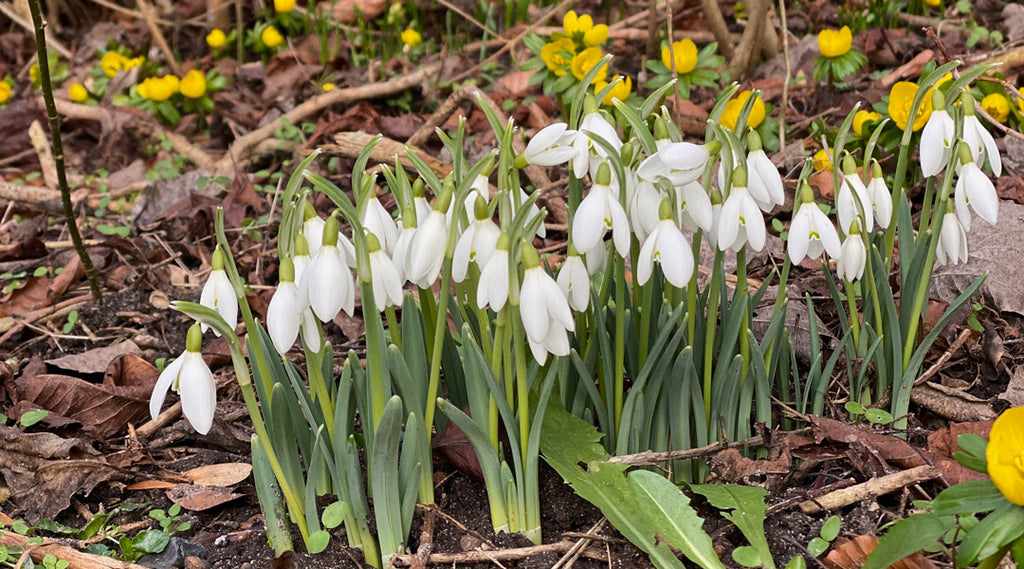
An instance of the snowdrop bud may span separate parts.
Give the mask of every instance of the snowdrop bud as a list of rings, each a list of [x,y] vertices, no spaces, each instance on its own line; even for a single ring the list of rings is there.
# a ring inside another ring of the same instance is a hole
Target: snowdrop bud
[[[212,269],[202,290],[200,300],[200,304],[214,310],[233,328],[237,322],[238,302],[232,285],[224,268],[224,256],[219,244],[212,255],[211,264]],[[203,323],[200,328],[204,332],[209,326]],[[220,336],[220,332],[213,328],[215,335]]]
[[[485,220],[491,217],[487,201],[481,196],[477,195],[474,202],[474,218],[477,220]]]
[[[444,213],[449,209],[454,193],[455,188],[453,179],[449,176],[444,180],[441,193],[435,201],[433,208],[435,210]]]
[[[634,154],[636,150],[636,146],[630,141],[626,141],[620,149],[620,156],[623,164],[629,165],[633,162]]]
[[[583,107],[583,115],[585,115],[599,111],[599,107],[596,100],[592,94],[588,93],[584,98]]]
[[[753,152],[764,149],[761,138],[757,131],[753,129],[749,131],[748,138],[748,152]]]
[[[857,166],[855,161],[851,155],[848,153],[843,157],[842,164],[842,168],[844,175],[848,176],[857,174]]]

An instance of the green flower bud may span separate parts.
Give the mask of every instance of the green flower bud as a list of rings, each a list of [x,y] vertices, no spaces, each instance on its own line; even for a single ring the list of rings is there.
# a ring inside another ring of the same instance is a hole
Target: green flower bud
[[[932,93],[932,101],[933,111],[944,110],[946,102],[943,94],[940,89],[934,89]]]
[[[673,216],[673,212],[670,200],[666,197],[661,200],[659,207],[659,220],[670,220]]]
[[[325,222],[322,238],[322,246],[337,246],[339,231],[339,222],[333,213]]]
[[[664,119],[660,116],[656,116],[654,120],[654,125],[653,132],[655,140],[666,140],[670,138],[667,125]]]
[[[748,152],[754,152],[763,149],[762,141],[760,136],[756,130],[751,129],[748,134]]]
[[[478,220],[485,220],[490,217],[490,213],[487,201],[482,196],[478,194],[475,199],[474,204],[474,217]]]
[[[850,154],[847,152],[843,158],[842,165],[843,173],[846,175],[851,175],[856,174],[857,170],[856,162]]]
[[[224,258],[222,250],[219,244],[216,247],[211,259],[211,264],[212,270],[224,270]]]
[[[748,183],[748,174],[746,168],[743,166],[737,166],[734,171],[732,179],[732,185],[735,187],[746,187]]]

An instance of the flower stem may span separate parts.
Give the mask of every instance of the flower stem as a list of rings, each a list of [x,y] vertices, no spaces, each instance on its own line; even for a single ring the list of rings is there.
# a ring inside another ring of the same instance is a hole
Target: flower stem
[[[615,254],[615,324],[614,369],[614,426],[617,433],[621,420],[624,395],[625,355],[625,275],[625,260]]]
[[[704,403],[706,420],[709,428],[714,421],[711,414],[712,404],[712,367],[719,306],[721,282],[724,270],[723,265],[723,254],[722,250],[716,250],[709,290],[707,310],[707,319],[705,325],[705,342],[704,346],[703,383]]]

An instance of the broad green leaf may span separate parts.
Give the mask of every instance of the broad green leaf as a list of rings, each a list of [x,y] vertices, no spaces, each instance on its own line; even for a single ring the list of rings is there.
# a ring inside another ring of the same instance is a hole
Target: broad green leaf
[[[322,517],[323,524],[326,528],[331,529],[338,527],[349,513],[350,509],[347,503],[343,501],[338,501],[329,505],[323,510]]]
[[[957,552],[956,567],[965,567],[994,554],[1002,548],[1012,543],[1024,534],[1024,507],[1007,502],[995,510],[968,532]]]
[[[321,529],[311,534],[307,541],[307,549],[309,553],[314,554],[324,551],[328,546],[330,539],[330,534],[326,531]]]
[[[962,482],[944,490],[933,500],[933,512],[938,515],[960,515],[991,511],[1006,503],[1006,499],[990,479],[982,479]]]
[[[734,561],[739,564],[745,567],[757,567],[762,566],[762,560],[760,555],[756,549],[750,546],[740,546],[733,550],[732,555]]]
[[[159,553],[163,551],[169,543],[170,539],[169,535],[162,530],[154,529],[141,531],[131,539],[132,546],[135,551],[139,551],[147,553]]]
[[[833,515],[828,518],[823,525],[820,531],[821,538],[829,542],[833,541],[838,536],[841,526],[841,519],[837,516]]]
[[[650,525],[656,528],[657,533],[662,539],[681,551],[692,561],[704,567],[724,567],[715,553],[711,539],[702,528],[703,521],[689,504],[689,498],[677,487],[664,477],[651,471],[638,470],[628,474],[630,485],[637,498],[637,506],[645,514]]]
[[[764,500],[767,493],[763,488],[728,484],[730,485],[693,485],[692,489],[706,497],[711,505],[723,511],[722,515],[739,529],[757,552],[763,566],[769,569],[776,569],[771,554],[764,531],[765,514],[767,506]]]
[[[814,557],[818,557],[828,549],[831,543],[820,537],[815,537],[809,541],[807,548],[808,553]]]
[[[895,522],[890,530],[880,538],[877,547],[870,553],[861,569],[884,569],[906,557],[920,551],[937,540],[949,529],[949,525],[941,518],[932,514],[916,514]]]

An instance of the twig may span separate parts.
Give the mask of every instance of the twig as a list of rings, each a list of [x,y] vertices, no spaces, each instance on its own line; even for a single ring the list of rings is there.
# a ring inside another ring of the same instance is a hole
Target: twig
[[[551,569],[567,569],[572,566],[579,557],[590,545],[596,537],[600,537],[597,534],[604,526],[607,521],[605,517],[601,517],[588,531],[586,535],[577,540],[569,550],[553,565]]]
[[[737,79],[748,74],[756,63],[761,52],[759,45],[763,38],[763,32],[768,12],[768,0],[751,0],[746,3],[749,16],[748,25],[731,57],[727,69],[732,78]]]
[[[781,23],[781,29],[783,37],[783,51],[785,66],[785,75],[780,102],[779,125],[778,131],[779,135],[779,146],[780,150],[786,148],[786,133],[785,124],[786,112],[788,108],[788,95],[792,74],[792,65],[790,57],[789,44],[789,35],[785,0],[779,0],[778,4]]]
[[[954,342],[938,359],[935,363],[918,378],[914,382],[913,386],[918,386],[926,382],[940,370],[941,368],[950,358],[964,343],[970,336],[973,331],[969,328],[963,330]]]
[[[7,531],[1,531],[0,536],[0,545],[24,547],[27,554],[37,563],[41,563],[43,558],[47,555],[54,555],[58,560],[69,561],[68,569],[147,569],[143,566],[115,559],[109,557],[84,553],[72,548],[56,543],[44,541],[41,545],[28,545],[28,537]]]
[[[46,133],[41,125],[38,121],[34,120],[30,125],[28,131],[29,138],[39,161],[43,179],[47,186],[52,187],[59,186],[59,182],[57,174],[55,162]]]
[[[563,553],[573,548],[575,544],[569,541],[561,541],[556,543],[518,548],[495,550],[481,550],[452,553],[434,553],[426,557],[423,561],[429,565],[454,565],[466,563],[480,563],[526,559],[536,555],[548,553]],[[396,566],[410,566],[419,558],[412,554],[400,554],[392,557],[392,563]],[[589,554],[588,557],[596,558],[604,561],[605,557],[599,554]]]
[[[176,75],[182,75],[182,69],[162,32],[157,24],[154,9],[147,0],[136,0],[143,19],[146,23],[154,40],[160,48],[164,55],[166,61],[170,66]]]
[[[646,451],[633,454],[613,456],[608,461],[627,464],[634,466],[647,465],[656,465],[667,461],[689,459],[715,454],[728,448],[738,448],[763,445],[765,440],[759,435],[742,441],[730,442],[717,442],[698,448],[669,451]],[[789,432],[793,434],[806,433],[808,429]]]
[[[435,133],[435,129],[444,124],[461,105],[471,98],[473,93],[477,90],[477,86],[471,83],[464,83],[444,101],[440,105],[437,111],[430,116],[413,134],[407,141],[407,145],[419,147]]]
[[[942,475],[940,470],[930,465],[923,465],[917,467],[872,479],[860,484],[841,489],[819,497],[813,501],[809,500],[801,503],[800,508],[805,513],[815,513],[824,510],[833,510],[894,491],[919,482],[936,478]]]
[[[729,32],[717,0],[701,0],[701,4],[705,17],[712,32],[718,43],[719,52],[724,56],[726,60],[732,61],[734,54],[734,47],[731,34]]]
[[[28,0],[35,29],[36,44],[40,79],[48,116],[53,152],[64,211],[64,215],[69,234],[84,268],[89,282],[94,302],[98,302],[102,295],[94,266],[82,242],[82,238],[77,225],[64,165],[64,158],[60,130],[60,120],[53,97],[45,35],[45,24],[42,19],[38,0]]]
[[[5,2],[0,2],[0,12],[9,18],[13,22],[19,26],[30,32],[34,30],[32,23],[26,21],[11,9],[9,4]],[[47,33],[46,40],[49,44],[51,48],[66,59],[70,59],[73,57],[71,51],[53,38],[51,34]]]

